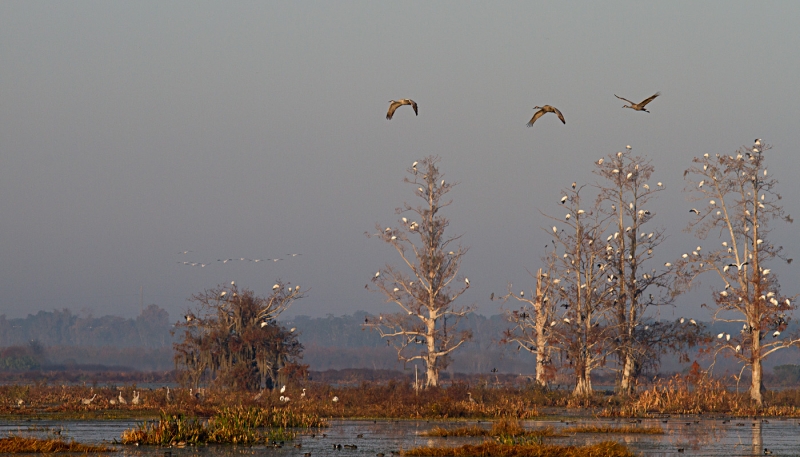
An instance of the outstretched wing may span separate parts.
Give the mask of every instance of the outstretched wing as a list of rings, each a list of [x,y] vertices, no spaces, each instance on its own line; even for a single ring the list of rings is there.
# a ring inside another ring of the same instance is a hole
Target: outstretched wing
[[[540,110],[535,113],[531,119],[527,124],[527,127],[531,127],[539,118],[545,114],[544,110]]]
[[[635,105],[635,103],[629,100],[622,97],[620,97],[615,94],[613,95],[617,98],[625,101],[632,105]]]
[[[390,104],[386,117],[387,120],[391,120],[395,111],[401,104],[397,102],[393,102],[395,103]]]
[[[660,92],[658,92],[656,93],[650,97],[642,101],[639,105],[642,107],[644,107],[653,100],[660,95]]]
[[[557,108],[553,107],[554,112],[562,122],[564,124],[566,124],[565,119],[561,112]]]
[[[415,113],[415,115],[418,115],[418,107],[417,103],[410,99],[412,107]]]

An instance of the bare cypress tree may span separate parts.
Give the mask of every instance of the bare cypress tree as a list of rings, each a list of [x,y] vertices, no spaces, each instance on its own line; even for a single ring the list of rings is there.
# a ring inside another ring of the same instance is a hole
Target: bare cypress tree
[[[256,390],[264,386],[271,389],[277,379],[279,369],[298,360],[301,354],[302,348],[293,331],[284,328],[276,322],[276,318],[297,300],[304,297],[299,287],[292,287],[279,281],[273,288],[271,295],[264,297],[257,296],[251,289],[239,289],[233,282],[230,287],[217,287],[192,296],[191,300],[197,306],[185,316],[185,321],[175,327],[184,329],[182,341],[174,344],[176,365],[185,383],[196,388],[205,376],[217,385],[246,390]]]
[[[415,186],[415,195],[424,202],[414,207],[407,203],[396,211],[398,215],[403,215],[398,228],[376,226],[378,233],[367,236],[377,237],[394,248],[402,260],[403,268],[397,268],[388,264],[372,278],[373,285],[385,295],[387,302],[396,304],[403,311],[396,314],[381,314],[376,322],[366,322],[366,326],[376,329],[387,342],[396,348],[399,360],[406,361],[422,360],[426,369],[426,387],[438,386],[440,369],[446,368],[448,356],[472,336],[468,331],[456,332],[455,328],[459,321],[472,311],[472,307],[456,307],[455,302],[469,287],[469,279],[458,277],[462,259],[468,250],[458,243],[461,235],[449,237],[445,233],[450,221],[439,213],[453,201],[442,199],[457,183],[447,183],[438,168],[439,157],[431,156],[413,164],[403,181]],[[460,281],[456,287],[453,281]]]
[[[655,168],[642,156],[633,156],[629,145],[625,151],[611,154],[597,162],[594,173],[604,179],[597,186],[599,190],[596,205],[599,211],[608,216],[614,233],[607,238],[607,273],[609,282],[615,290],[611,325],[615,334],[613,344],[619,363],[618,387],[621,393],[633,394],[636,378],[640,375],[644,361],[653,356],[653,342],[658,341],[673,347],[680,340],[670,341],[670,335],[661,331],[667,328],[662,325],[645,325],[647,309],[654,306],[672,305],[679,291],[675,281],[675,267],[669,262],[657,269],[651,264],[655,251],[665,238],[663,228],[648,229],[648,224],[653,221],[656,212],[651,203],[658,193],[664,189],[662,183],[649,183]]]
[[[552,230],[557,251],[563,251],[563,255],[557,256],[553,269],[553,283],[558,285],[551,294],[566,310],[561,319],[550,329],[558,335],[560,347],[575,375],[575,387],[572,395],[579,397],[591,396],[591,374],[593,370],[605,365],[607,355],[609,331],[605,325],[612,289],[604,279],[607,270],[606,251],[598,240],[608,224],[601,219],[601,214],[587,207],[588,211],[582,208],[580,194],[582,188],[573,183],[572,190],[566,192],[561,201],[568,211],[564,219],[547,216],[568,228],[559,230],[555,225]]]
[[[535,275],[531,274],[536,282],[536,288],[527,297],[523,294],[518,295],[512,292],[510,285],[507,295],[503,298],[506,302],[511,296],[523,304],[520,309],[506,312],[506,319],[515,326],[505,331],[501,343],[518,343],[517,351],[523,349],[536,355],[536,384],[546,388],[548,380],[554,376],[552,355],[557,333],[550,329],[556,324],[556,300],[551,300],[552,290],[561,280],[554,281],[551,277],[556,258],[554,253],[545,258],[550,268],[544,273],[540,267]]]
[[[690,253],[683,253],[681,264],[684,279],[689,283],[703,272],[713,272],[720,280],[714,290],[713,321],[742,323],[740,334],[717,334],[715,355],[723,353],[735,356],[742,364],[742,372],[749,368],[751,375],[750,397],[755,404],[762,406],[764,393],[762,363],[770,354],[800,342],[800,337],[782,334],[790,319],[788,315],[792,310],[792,298],[782,294],[777,276],[769,268],[771,262],[781,259],[792,262],[782,255],[782,247],[773,245],[768,238],[771,231],[768,224],[775,220],[792,221],[779,204],[781,197],[776,191],[778,181],[768,172],[765,152],[772,148],[758,140],[751,149],[742,147],[733,155],[705,155],[693,159],[693,165],[683,173],[688,181],[687,191],[692,193],[693,201],[701,202],[700,208],[692,208],[693,219],[687,228],[700,239],[719,236],[721,247],[698,247]]]

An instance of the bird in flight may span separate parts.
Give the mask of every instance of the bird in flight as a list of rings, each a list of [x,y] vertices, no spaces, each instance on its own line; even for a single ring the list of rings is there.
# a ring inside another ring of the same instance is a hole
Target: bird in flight
[[[532,109],[538,109],[538,110],[527,124],[528,127],[530,127],[542,116],[546,113],[555,113],[564,125],[566,123],[564,118],[561,112],[556,108],[550,105],[545,105],[543,106],[536,106]]]
[[[390,105],[386,117],[387,120],[391,120],[395,111],[399,107],[403,105],[411,105],[416,115],[418,115],[418,107],[417,103],[412,100],[408,99],[402,99],[397,101],[393,100],[389,101]]]
[[[629,103],[631,105],[623,105],[623,108],[630,108],[637,111],[643,111],[649,113],[651,112],[647,110],[646,111],[645,106],[651,102],[660,95],[660,92],[655,93],[655,94],[639,103],[635,103],[627,99],[618,96],[614,94],[616,98],[623,100]]]

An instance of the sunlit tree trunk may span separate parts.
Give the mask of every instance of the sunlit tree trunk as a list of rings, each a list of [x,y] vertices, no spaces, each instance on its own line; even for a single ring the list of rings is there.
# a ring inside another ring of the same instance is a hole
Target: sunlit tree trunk
[[[552,269],[554,258],[554,252],[545,259],[549,266],[548,271],[544,272],[540,267],[535,275],[536,285],[534,296],[529,298],[512,292],[512,285],[509,285],[508,294],[503,298],[505,302],[511,297],[525,304],[518,310],[506,312],[506,319],[515,326],[505,331],[501,343],[518,343],[518,350],[524,349],[528,352],[535,354],[536,360],[535,383],[542,387],[546,387],[548,382],[548,372],[552,364],[550,339],[551,335],[550,328],[555,316],[554,302],[550,296],[550,290],[554,285],[551,279]]]

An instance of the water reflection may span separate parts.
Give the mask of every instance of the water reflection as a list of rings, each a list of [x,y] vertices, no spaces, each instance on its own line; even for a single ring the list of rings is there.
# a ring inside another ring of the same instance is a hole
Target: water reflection
[[[552,427],[558,430],[578,425],[660,427],[664,429],[664,435],[626,434],[577,434],[547,441],[563,444],[587,444],[611,439],[624,443],[639,455],[651,457],[684,456],[718,456],[731,457],[764,455],[764,448],[768,448],[777,456],[800,456],[800,427],[797,420],[773,419],[765,421],[750,418],[744,419],[672,417],[656,419],[647,419],[634,423],[624,420],[581,418],[571,418],[569,423],[553,420],[524,421],[523,425],[528,428]],[[266,455],[278,457],[304,457],[308,452],[313,457],[331,456],[342,457],[375,457],[378,453],[390,457],[395,452],[421,446],[452,446],[480,442],[483,438],[437,437],[425,437],[420,434],[437,426],[447,428],[476,425],[488,428],[492,425],[488,422],[464,421],[365,421],[335,420],[323,433],[315,432],[302,433],[294,443],[287,443],[282,447],[255,446],[251,447],[211,446],[165,449],[156,447],[120,446],[120,456],[164,456],[167,450],[175,457],[189,456]],[[96,421],[74,422],[38,421],[9,421],[0,423],[0,435],[6,436],[11,433],[51,437],[54,431],[60,432],[60,436],[86,443],[110,443],[119,438],[123,430],[135,427],[137,421]],[[343,449],[334,449],[336,444],[341,444]]]
[[[762,427],[762,423],[763,422],[759,421],[753,424],[752,431],[752,451],[754,455],[760,455],[763,448]]]

